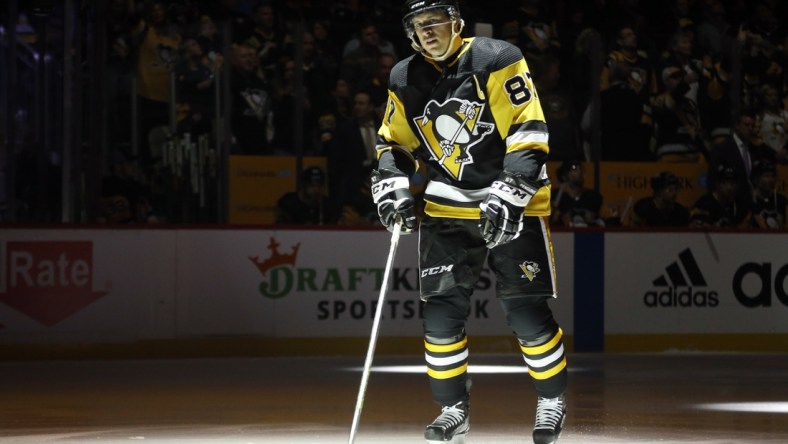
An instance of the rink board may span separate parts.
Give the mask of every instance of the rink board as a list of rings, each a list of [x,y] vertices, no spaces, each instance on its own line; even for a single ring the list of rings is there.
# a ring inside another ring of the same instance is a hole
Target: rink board
[[[119,343],[141,341],[230,338],[247,339],[318,340],[368,338],[389,247],[390,234],[384,231],[230,229],[8,229],[0,233],[0,344]],[[756,348],[788,350],[788,295],[788,238],[785,234],[676,232],[652,233],[554,232],[559,296],[551,305],[568,338],[577,335],[581,351],[689,348],[724,348],[746,348],[746,342],[729,342],[729,337],[757,339]],[[380,330],[381,338],[420,337],[416,236],[402,236],[396,258]],[[511,337],[494,294],[494,277],[486,268],[473,296],[468,332],[475,337]]]

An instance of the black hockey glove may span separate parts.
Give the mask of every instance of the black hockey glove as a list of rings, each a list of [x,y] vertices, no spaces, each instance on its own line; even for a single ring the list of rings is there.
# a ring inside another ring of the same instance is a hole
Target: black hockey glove
[[[415,212],[415,201],[409,189],[409,180],[405,175],[393,173],[385,170],[373,170],[371,174],[371,189],[374,203],[376,204],[381,222],[391,231],[398,220],[402,223],[401,234],[409,234],[417,229],[417,220]]]
[[[479,228],[488,248],[492,248],[510,242],[518,237],[523,226],[523,217],[524,209],[539,189],[534,183],[520,176],[504,171],[490,187],[489,195],[480,206],[482,212],[479,224]]]

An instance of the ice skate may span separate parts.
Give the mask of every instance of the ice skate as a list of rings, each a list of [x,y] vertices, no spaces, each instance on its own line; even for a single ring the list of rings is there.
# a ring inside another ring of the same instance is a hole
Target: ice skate
[[[537,407],[535,424],[533,432],[533,440],[535,444],[554,444],[558,439],[562,430],[566,414],[566,406],[565,397],[562,395],[555,398],[545,398],[539,397]]]
[[[467,402],[460,402],[454,405],[442,407],[442,412],[426,429],[425,434],[426,442],[430,444],[443,444],[447,443],[462,444],[465,442],[465,437],[469,429],[469,408]]]

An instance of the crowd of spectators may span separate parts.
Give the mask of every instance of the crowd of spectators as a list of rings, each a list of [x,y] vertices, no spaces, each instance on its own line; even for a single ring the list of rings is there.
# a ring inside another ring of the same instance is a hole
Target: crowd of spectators
[[[492,36],[516,44],[525,55],[535,81],[550,131],[551,161],[708,162],[711,187],[716,187],[716,172],[732,170],[738,184],[738,206],[753,204],[752,165],[763,161],[779,164],[788,162],[788,34],[785,26],[788,7],[782,0],[505,0],[492,8],[480,1],[459,1],[468,37],[489,28]],[[327,180],[333,203],[339,208],[355,206],[371,165],[372,134],[385,104],[388,74],[395,63],[413,52],[401,28],[402,2],[375,0],[215,0],[112,0],[109,7],[109,72],[117,77],[135,76],[140,121],[141,163],[155,163],[158,148],[149,142],[152,128],[169,124],[170,73],[175,72],[178,131],[200,134],[215,131],[217,77],[230,72],[232,153],[252,155],[317,155],[327,157]],[[110,119],[119,126],[110,132],[123,138],[125,119],[117,117]],[[737,147],[744,164],[732,164],[727,153]],[[747,137],[738,136],[743,119],[750,128]]]
[[[621,215],[617,210],[603,207],[604,198],[600,193],[585,184],[583,163],[571,160],[563,162],[556,172],[558,182],[552,197],[551,225],[573,227],[607,227],[612,226],[694,228],[787,229],[788,197],[777,190],[778,173],[775,163],[765,158],[752,162],[748,180],[742,180],[741,171],[724,163],[714,163],[711,167],[708,189],[688,207],[677,201],[681,190],[681,180],[669,170],[660,171],[650,179],[651,194],[631,202],[631,208],[625,208]]]

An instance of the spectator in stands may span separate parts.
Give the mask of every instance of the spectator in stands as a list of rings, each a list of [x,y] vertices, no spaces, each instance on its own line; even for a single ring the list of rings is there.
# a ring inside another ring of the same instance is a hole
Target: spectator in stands
[[[334,198],[341,206],[348,205],[354,201],[353,197],[376,163],[375,147],[380,119],[371,100],[369,93],[362,91],[355,93],[353,99],[353,117],[349,119],[344,119],[337,122],[337,128],[331,141],[326,144],[326,153],[328,158],[329,184]]]
[[[656,130],[656,155],[658,160],[669,162],[696,162],[707,152],[697,103],[687,95],[691,87],[685,79],[690,78],[695,79],[695,74],[688,74],[679,67],[671,66],[663,69],[661,78],[665,88],[654,100],[652,108],[654,123]]]
[[[311,33],[313,40],[315,59],[320,61],[319,62],[325,71],[324,77],[330,85],[339,75],[342,58],[341,53],[341,47],[339,43],[335,41],[335,37],[331,33],[332,28],[330,23],[325,20],[321,19],[313,22],[311,29]]]
[[[256,56],[256,49],[246,44],[240,44],[233,47],[231,83],[231,95],[232,111],[231,128],[237,147],[236,154],[254,155],[271,154],[267,129],[268,122],[270,118],[271,100],[270,88]]]
[[[325,173],[321,168],[312,166],[305,169],[300,176],[300,183],[299,190],[287,193],[280,198],[277,203],[277,223],[284,224],[308,224],[319,225],[336,223],[339,218],[339,213],[327,196],[326,180]]]
[[[627,24],[620,27],[616,32],[615,49],[608,53],[606,63],[601,74],[601,89],[604,90],[612,86],[613,80],[611,76],[614,69],[622,69],[626,71],[626,75],[635,90],[641,95],[644,102],[657,93],[658,89],[653,67],[646,52],[639,49],[637,34],[632,26]]]
[[[102,179],[99,206],[98,221],[102,223],[119,224],[146,223],[156,223],[160,220],[156,215],[152,203],[152,198],[150,189],[137,180],[137,164],[138,158],[127,151],[118,149],[111,152],[110,167],[110,175]]]
[[[301,66],[303,74],[303,82],[311,107],[317,110],[324,109],[331,99],[332,79],[337,78],[338,72],[333,61],[321,56],[317,51],[313,34],[310,32],[303,32],[301,36],[302,58],[302,62]]]
[[[737,203],[741,208],[748,209],[752,199],[752,185],[750,181],[750,176],[754,162],[769,157],[765,154],[768,149],[758,143],[756,124],[756,115],[749,111],[745,111],[738,117],[733,134],[722,143],[714,147],[710,157],[708,180],[713,184],[718,179],[715,173],[730,169],[735,177],[737,184]],[[728,169],[721,169],[720,165],[725,165]]]
[[[224,63],[224,44],[222,36],[219,35],[216,25],[211,17],[203,14],[200,19],[200,30],[197,36],[197,40],[205,54],[203,61],[215,74],[219,73]]]
[[[337,40],[336,36],[332,33],[333,29],[331,22],[325,18],[316,20],[312,25],[312,33],[315,39],[316,52],[322,57],[332,60],[335,64],[334,70],[338,73],[340,64],[342,57],[342,45]]]
[[[696,102],[698,106],[702,124],[708,145],[712,146],[722,141],[731,132],[732,86],[731,65],[734,47],[733,45],[735,34],[725,18],[725,6],[718,0],[706,0],[700,7],[699,15],[704,17],[699,25],[695,28],[697,37],[693,40],[699,44],[692,46],[700,50],[697,54],[697,60],[693,60],[694,71],[698,73],[698,88]]]
[[[254,9],[252,16],[255,26],[250,37],[245,41],[249,46],[255,49],[257,56],[260,61],[260,65],[268,78],[272,78],[275,72],[277,61],[284,55],[289,53],[286,47],[291,41],[291,37],[286,33],[284,29],[277,21],[274,8],[271,3],[259,3]]]
[[[738,175],[732,167],[722,164],[717,164],[715,173],[716,179],[711,185],[711,190],[696,201],[690,210],[690,227],[712,227],[741,228],[749,226],[750,215],[749,206],[745,208],[737,203],[738,183]]]
[[[783,68],[779,63],[781,55],[777,49],[783,40],[783,34],[773,8],[765,0],[757,3],[754,7],[752,16],[740,28],[738,36],[739,40],[743,45],[741,64],[743,69],[742,100],[745,104],[751,107],[756,105],[761,86],[765,84],[779,84],[782,79]]]
[[[378,57],[376,73],[372,79],[358,89],[368,92],[379,115],[382,115],[387,103],[390,74],[392,69],[398,60],[392,54],[384,53]]]
[[[692,102],[697,103],[698,95],[699,82],[702,75],[702,61],[695,56],[694,39],[692,32],[684,27],[674,32],[671,39],[669,49],[662,62],[662,67],[663,73],[667,68],[671,72],[681,72],[684,86],[683,93]]]
[[[342,57],[347,58],[351,53],[364,46],[373,46],[377,47],[380,53],[387,54],[397,57],[396,49],[391,42],[381,37],[379,29],[376,24],[369,22],[362,23],[357,35],[346,42],[342,50]]]
[[[578,114],[575,108],[571,92],[561,81],[561,64],[559,58],[551,54],[546,54],[533,62],[530,67],[545,117],[548,123],[550,146],[548,160],[555,161],[564,161],[572,159],[580,159],[584,157],[578,127]]]
[[[783,194],[778,192],[776,186],[778,177],[776,165],[769,160],[759,160],[753,166],[752,174],[753,192],[752,226],[757,228],[778,229],[788,228],[788,214],[786,214],[786,209],[788,205],[788,198]]]
[[[170,75],[175,66],[177,52],[181,42],[181,35],[176,26],[170,22],[167,16],[166,3],[158,0],[151,3],[146,18],[140,21],[135,30],[134,38],[136,50],[136,69],[139,121],[142,161],[144,165],[152,164],[154,157],[158,157],[157,147],[147,145],[148,137],[153,128],[169,125],[169,108],[171,101]]]
[[[708,133],[708,142],[709,150],[713,150],[713,146],[722,142],[731,132],[731,92],[730,55],[726,54],[718,61],[706,56],[703,61],[703,70],[698,97],[698,104],[699,112],[704,128]]]
[[[772,0],[761,0],[756,2],[754,6],[750,6],[751,14],[744,24],[744,28],[752,35],[757,35],[762,39],[767,42],[768,46],[775,47],[780,44],[784,36],[784,31],[781,26],[780,17],[777,13],[778,3]]]
[[[558,191],[553,191],[551,221],[552,225],[577,227],[596,226],[604,226],[605,222],[600,218],[600,214],[603,198],[599,192],[585,187],[583,163],[578,160],[569,160],[562,163],[556,172],[558,177]]]
[[[200,1],[200,10],[202,14],[208,16],[222,29],[228,28],[228,35],[223,36],[224,39],[228,39],[230,44],[239,44],[244,42],[251,36],[256,24],[248,14],[238,6],[239,0],[216,0],[212,1]],[[230,58],[230,53],[226,55]]]
[[[557,21],[547,2],[539,0],[522,0],[513,3],[515,7],[511,9],[511,13],[506,15],[506,21],[501,25],[503,39],[519,47],[528,60],[533,60],[546,53],[558,53],[560,49],[560,42]]]
[[[759,133],[764,143],[770,150],[765,150],[764,154],[767,158],[783,164],[788,163],[788,112],[784,107],[778,89],[769,83],[761,87],[762,109],[760,116],[760,129]]]
[[[610,80],[610,86],[600,94],[600,120],[601,160],[608,161],[628,161],[633,162],[651,161],[655,158],[649,149],[649,143],[652,129],[650,116],[646,113],[647,106],[637,88],[642,87],[639,78],[632,78],[638,71],[633,71],[624,66],[614,65],[611,71]],[[581,125],[588,139],[592,137],[595,130],[591,124],[591,104],[584,113]]]
[[[702,12],[702,17],[695,31],[697,45],[701,52],[710,56],[715,59],[719,59],[721,55],[729,53],[732,47],[732,27],[726,18],[726,9],[724,3],[720,0],[706,0],[701,4]]]
[[[381,40],[376,25],[370,22],[366,22],[359,27],[359,46],[344,55],[340,71],[340,76],[352,85],[363,85],[369,83],[375,76],[377,69],[379,55],[390,50],[381,49]]]
[[[663,171],[653,177],[650,182],[652,190],[652,195],[641,199],[636,202],[633,209],[633,216],[631,224],[635,226],[652,227],[686,227],[689,223],[689,212],[687,208],[677,202],[677,198],[679,190],[679,180],[672,172]]]
[[[327,153],[330,151],[330,145],[334,143],[334,139],[338,125],[341,121],[352,118],[353,98],[350,87],[344,79],[337,79],[334,87],[331,91],[331,98],[323,109],[318,110],[318,128],[320,143],[322,147],[322,152]]]
[[[204,134],[210,132],[212,128],[211,124],[215,113],[215,84],[216,72],[212,70],[207,55],[195,37],[187,37],[184,41],[181,58],[175,69],[177,90],[176,98],[179,108],[183,108],[185,115],[178,125],[179,133]]]
[[[672,28],[682,30],[689,32],[692,32],[695,26],[695,22],[692,9],[695,2],[694,0],[672,0],[672,4],[670,8],[672,13]]]
[[[301,148],[302,152],[308,155],[315,155],[320,148],[318,144],[317,125],[318,120],[314,113],[310,99],[311,91],[307,90],[305,85],[304,90],[297,90],[295,80],[296,63],[292,58],[286,56],[279,59],[272,89],[272,119],[273,133],[271,144],[274,153],[282,155],[291,155],[295,153]],[[304,146],[296,148],[295,119],[296,111],[300,110],[303,125],[303,131],[300,135]],[[299,109],[297,102],[299,94],[304,95]]]

